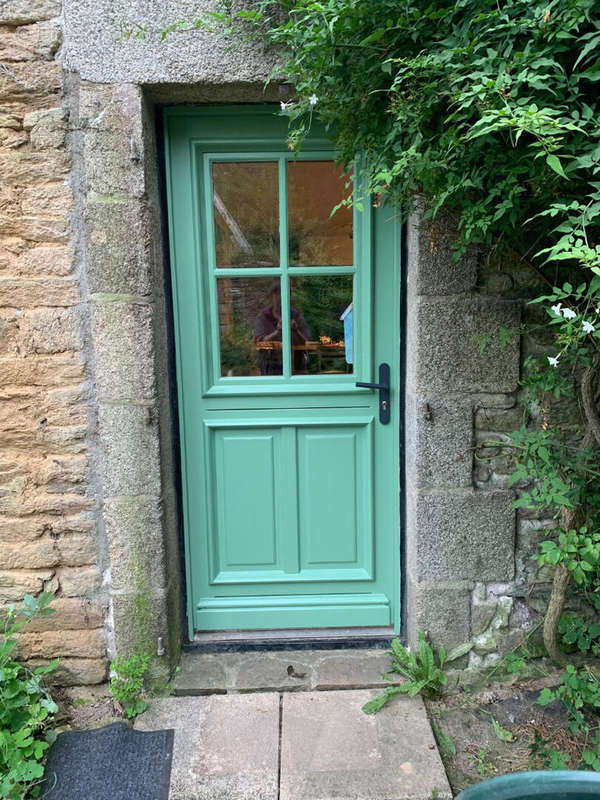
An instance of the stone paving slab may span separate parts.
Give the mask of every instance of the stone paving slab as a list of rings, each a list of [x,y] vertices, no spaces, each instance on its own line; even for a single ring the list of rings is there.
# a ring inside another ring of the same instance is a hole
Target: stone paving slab
[[[368,716],[361,711],[362,705],[377,693],[372,690],[339,691],[286,694],[283,699],[283,713],[281,755],[280,800],[432,800],[451,800],[452,795],[421,698],[403,697],[385,707],[377,715]]]
[[[451,792],[421,698],[398,698],[374,716],[362,713],[363,704],[377,694],[376,690],[325,691],[174,697],[153,700],[145,713],[135,720],[137,730],[175,729],[175,734],[170,800],[344,800],[451,800]]]
[[[344,689],[385,686],[389,683],[383,676],[390,663],[387,651],[380,649],[339,649],[335,650],[294,650],[273,652],[203,653],[191,651],[183,654],[179,673],[176,679],[174,693],[179,696],[262,691],[295,691]],[[395,682],[401,682],[400,676],[396,676]]]
[[[136,719],[135,728],[140,730],[175,729],[174,747],[169,800],[278,800],[279,695],[271,693],[256,694],[200,697],[173,697],[153,700],[145,713]]]

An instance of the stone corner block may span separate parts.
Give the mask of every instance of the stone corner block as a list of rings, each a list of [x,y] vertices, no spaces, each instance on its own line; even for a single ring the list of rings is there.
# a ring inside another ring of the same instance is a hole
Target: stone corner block
[[[471,450],[473,442],[473,412],[470,398],[449,396],[423,397],[406,394],[406,471],[408,482],[418,488],[453,487],[468,488],[472,486],[473,455]]]
[[[406,528],[408,569],[418,582],[437,581],[511,581],[515,576],[515,546],[516,514],[513,507],[514,495],[511,491],[503,490],[488,491],[464,490],[450,492],[409,490],[407,494]]]
[[[462,582],[448,584],[432,583],[418,583],[408,573],[406,590],[407,606],[407,638],[410,645],[414,647],[418,641],[419,630],[426,630],[431,641],[437,647],[441,646],[450,649],[471,640],[470,617],[471,584]]]
[[[441,212],[433,219],[424,218],[425,208],[422,202],[418,199],[414,213],[408,218],[407,229],[408,283],[409,291],[417,295],[452,295],[470,291],[475,287],[477,280],[477,266],[478,254],[476,249],[470,248],[464,256],[454,262],[452,246],[457,239],[456,226],[450,218],[448,213]]]
[[[159,496],[161,491],[158,430],[155,424],[149,423],[148,410],[143,406],[125,406],[100,403],[99,408],[100,456],[99,467],[103,482],[105,497],[142,494]]]
[[[166,557],[162,539],[162,517],[160,500],[153,497],[117,497],[106,500],[104,507],[104,520],[109,549],[111,582],[113,591],[130,591],[133,587],[140,592],[148,592],[167,589]]]
[[[502,349],[497,335],[502,325],[510,329],[519,328],[521,308],[518,302],[498,300],[484,297],[452,298],[428,298],[418,298],[409,310],[409,327],[411,331],[407,353],[407,373],[411,378],[413,391],[425,397],[432,393],[469,392],[507,393],[516,390],[520,372],[520,349],[518,341]]]
[[[145,296],[151,295],[151,256],[152,238],[149,227],[150,223],[148,210],[139,200],[89,197],[85,206],[84,219],[86,234],[86,274],[90,293],[118,293]]]
[[[95,296],[93,306],[94,352],[98,393],[100,401],[118,402],[146,402],[151,406],[154,402],[154,384],[153,307],[147,303],[126,302],[110,300],[106,302]]]
[[[144,654],[150,656],[149,679],[156,686],[165,685],[169,678],[173,653],[171,651],[178,645],[171,643],[167,601],[164,593],[144,593],[118,594],[113,595],[111,601],[116,656],[129,658],[132,654]],[[157,652],[159,636],[163,641],[164,655],[158,656]]]

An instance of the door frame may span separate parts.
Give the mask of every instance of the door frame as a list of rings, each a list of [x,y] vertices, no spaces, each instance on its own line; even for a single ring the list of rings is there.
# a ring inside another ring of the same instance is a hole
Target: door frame
[[[189,441],[186,431],[186,403],[183,380],[181,315],[179,305],[176,235],[173,214],[173,194],[177,189],[173,182],[173,172],[171,168],[171,139],[168,122],[174,118],[196,119],[209,116],[258,116],[262,113],[270,115],[278,109],[276,105],[256,105],[238,105],[166,107],[163,113],[165,158],[166,198],[175,346],[175,367],[178,402],[181,470],[181,481],[186,584],[186,604],[189,640],[194,641],[194,614],[192,586],[192,566],[190,532]],[[390,214],[386,220],[385,235],[376,232],[376,225],[371,225],[371,269],[363,271],[372,275],[376,257],[384,257],[392,262],[390,281],[385,287],[371,284],[371,303],[373,307],[377,290],[394,292],[398,298],[397,306],[399,314],[393,334],[395,346],[392,368],[398,376],[397,398],[393,404],[392,427],[396,445],[393,449],[396,508],[393,515],[398,524],[389,539],[393,542],[394,562],[394,585],[391,611],[394,632],[399,634],[405,609],[402,599],[404,560],[402,552],[402,520],[404,503],[400,502],[403,490],[401,482],[401,448],[403,399],[404,395],[402,354],[401,319],[402,304],[401,289],[402,231],[397,212],[386,208],[375,211],[374,215]],[[206,337],[210,338],[209,325],[206,319],[199,319],[199,334],[204,341],[201,349],[206,353]],[[194,233],[195,245],[194,252],[198,253],[205,247],[198,233]],[[199,198],[194,188],[193,214],[199,218]],[[201,364],[197,367],[205,377],[208,364]],[[366,361],[373,371],[372,353],[368,352]],[[206,315],[208,309],[201,305],[202,314]],[[239,140],[229,139],[228,143],[234,145]],[[218,141],[221,146],[225,143],[225,139]],[[201,275],[196,280],[205,280]],[[372,213],[369,206],[366,213]],[[193,156],[192,163],[197,166]]]

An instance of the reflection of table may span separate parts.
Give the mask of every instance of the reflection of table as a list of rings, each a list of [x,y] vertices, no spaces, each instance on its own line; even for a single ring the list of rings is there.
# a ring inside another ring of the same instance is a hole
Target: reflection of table
[[[256,346],[257,350],[263,350],[270,351],[281,350],[282,346],[282,341],[257,341]]]
[[[317,362],[317,373],[330,372],[352,372],[352,365],[346,363],[345,356],[345,341],[326,343],[319,341],[307,341],[301,344],[292,345],[292,352],[304,352],[308,354],[315,354]],[[257,350],[266,351],[281,351],[282,345],[281,341],[276,340],[274,341],[257,341],[256,346]],[[345,370],[334,370],[328,369],[334,361],[342,359],[345,366]]]

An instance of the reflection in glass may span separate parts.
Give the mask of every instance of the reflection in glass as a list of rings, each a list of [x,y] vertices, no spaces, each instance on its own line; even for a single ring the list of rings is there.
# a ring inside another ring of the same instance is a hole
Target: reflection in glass
[[[263,278],[217,278],[221,372],[222,376],[282,375],[281,316],[280,290],[279,279]]]
[[[344,339],[344,324],[350,315],[354,317],[351,307],[353,300],[353,277],[346,275],[336,276],[308,276],[291,278],[292,332],[293,370],[294,374],[329,374],[352,373],[353,367],[352,342]],[[298,320],[302,320],[301,327]]]
[[[287,163],[288,193],[288,226],[289,262],[291,266],[332,265],[344,265],[349,266],[353,264],[353,208],[341,207],[332,217],[331,212],[350,192],[344,187],[348,179],[333,161],[297,161]]]
[[[276,162],[217,162],[212,164],[216,267],[266,267],[279,265],[278,182],[278,166]]]

